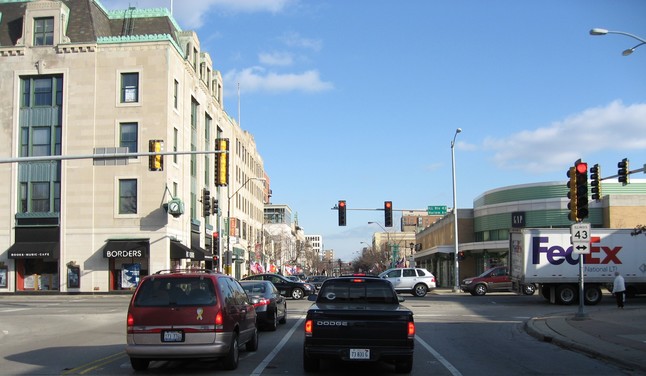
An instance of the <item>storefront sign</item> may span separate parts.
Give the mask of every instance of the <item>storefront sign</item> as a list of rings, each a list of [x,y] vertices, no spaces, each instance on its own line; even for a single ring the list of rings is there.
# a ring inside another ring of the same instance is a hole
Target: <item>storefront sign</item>
[[[148,248],[149,246],[148,241],[132,240],[108,240],[106,244],[103,248],[103,258],[143,258],[148,257]]]

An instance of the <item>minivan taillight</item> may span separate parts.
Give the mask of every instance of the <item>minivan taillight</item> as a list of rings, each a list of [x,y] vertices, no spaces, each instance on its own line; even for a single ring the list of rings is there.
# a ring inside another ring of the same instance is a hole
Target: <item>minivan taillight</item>
[[[224,329],[223,321],[223,316],[222,311],[218,311],[215,317],[215,326],[216,332],[222,332]]]
[[[129,312],[127,316],[127,333],[132,333],[134,324],[134,319],[133,315]]]

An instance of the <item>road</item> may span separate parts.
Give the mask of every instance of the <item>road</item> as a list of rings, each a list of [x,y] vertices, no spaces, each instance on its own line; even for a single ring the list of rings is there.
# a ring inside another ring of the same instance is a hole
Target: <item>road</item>
[[[452,294],[430,294],[423,298],[406,295],[404,304],[414,311],[417,331],[413,375],[481,375],[485,374],[508,375],[626,375],[621,369],[598,360],[535,339],[524,331],[524,324],[530,317],[559,312],[575,312],[578,308],[549,305],[539,296],[517,296],[510,294],[489,294],[483,297]],[[124,352],[126,308],[129,296],[0,296],[0,373],[5,375],[135,375]],[[310,303],[306,300],[296,301],[289,299],[288,304],[288,321],[275,332],[261,332],[259,351],[252,353],[242,350],[239,368],[235,371],[223,371],[215,361],[154,361],[146,373],[153,375],[203,375],[215,372],[231,375],[303,375],[302,362],[303,317]],[[364,363],[350,364],[323,362],[318,375],[395,375],[394,366],[384,363]],[[606,296],[601,304],[613,304],[611,297]]]

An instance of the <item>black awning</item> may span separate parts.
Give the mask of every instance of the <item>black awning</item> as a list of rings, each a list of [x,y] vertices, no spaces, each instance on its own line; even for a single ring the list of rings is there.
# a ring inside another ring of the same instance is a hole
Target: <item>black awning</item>
[[[8,258],[16,259],[29,258],[59,258],[59,249],[60,247],[59,242],[15,242],[8,250]]]
[[[148,257],[149,251],[149,240],[145,239],[115,240],[109,239],[103,247],[103,258],[144,258]]]
[[[205,259],[207,255],[207,251],[201,247],[193,246],[191,248],[194,252],[195,253],[195,257],[192,259],[198,261],[205,260]]]
[[[194,256],[194,251],[190,248],[178,241],[171,240],[170,249],[170,259],[192,259]]]

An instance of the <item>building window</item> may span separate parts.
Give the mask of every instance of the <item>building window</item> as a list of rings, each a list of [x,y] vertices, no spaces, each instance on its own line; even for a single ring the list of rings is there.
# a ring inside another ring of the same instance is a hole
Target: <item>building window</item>
[[[119,147],[128,147],[128,153],[138,153],[138,123],[121,123],[119,131],[120,137],[120,142]]]
[[[173,151],[176,152],[178,151],[178,130],[179,129],[175,128],[173,130]],[[178,158],[177,154],[174,154],[173,157],[173,162],[177,164]]]
[[[54,27],[54,17],[48,17],[44,18],[34,18],[34,46],[53,45]]]
[[[177,109],[178,109],[178,104],[179,86],[179,82],[176,80],[174,80],[174,108]]]
[[[131,103],[138,102],[139,92],[139,73],[121,73],[121,103]]]
[[[137,179],[119,179],[119,214],[137,214]]]
[[[31,198],[32,196],[31,205],[32,205],[31,212],[50,212],[50,182],[31,182]]]

